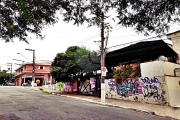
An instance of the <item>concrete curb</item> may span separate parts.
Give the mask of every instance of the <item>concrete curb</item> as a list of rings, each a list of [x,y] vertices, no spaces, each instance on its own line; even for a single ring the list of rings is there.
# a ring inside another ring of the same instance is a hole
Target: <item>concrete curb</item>
[[[107,106],[121,108],[128,109],[140,112],[142,112],[154,115],[156,114],[153,112],[148,111],[140,109],[134,108],[123,106],[116,105],[105,102],[105,103],[100,102],[88,99],[87,99],[76,97],[65,95],[56,94],[63,97],[67,97],[71,98],[85,101],[96,104]]]

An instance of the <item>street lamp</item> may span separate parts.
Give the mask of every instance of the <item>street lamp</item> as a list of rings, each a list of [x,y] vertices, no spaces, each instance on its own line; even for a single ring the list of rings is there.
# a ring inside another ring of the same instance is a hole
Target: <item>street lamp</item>
[[[23,65],[25,61],[24,60],[20,60],[14,59],[13,60],[22,62],[22,66]]]
[[[13,64],[20,65],[22,64],[15,63]]]
[[[26,49],[28,48],[24,49],[27,50],[33,53],[33,64],[32,77],[32,82],[33,80],[32,87],[34,82],[35,82],[35,49]]]
[[[7,66],[10,66],[11,68],[10,67],[11,71],[11,80],[12,82],[12,63],[7,63]]]
[[[32,62],[32,60],[31,60],[20,53],[16,53],[22,56]]]

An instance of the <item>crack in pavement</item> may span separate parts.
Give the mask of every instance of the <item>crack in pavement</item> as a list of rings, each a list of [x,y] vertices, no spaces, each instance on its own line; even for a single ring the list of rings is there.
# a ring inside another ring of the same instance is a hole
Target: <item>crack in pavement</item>
[[[28,111],[37,110],[39,108],[33,107],[28,107],[26,108],[18,109],[18,111]]]

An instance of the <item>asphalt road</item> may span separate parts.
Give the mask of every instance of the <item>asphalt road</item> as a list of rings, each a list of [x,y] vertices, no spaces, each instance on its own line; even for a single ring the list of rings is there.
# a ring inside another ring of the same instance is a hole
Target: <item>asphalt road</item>
[[[165,118],[144,113],[140,112],[133,111],[125,109],[121,109],[117,108],[104,106],[90,103],[70,98],[52,95],[50,94],[43,93],[39,91],[35,91],[29,90],[21,87],[17,87],[9,86],[11,87],[0,86],[0,120],[170,120],[170,118]]]

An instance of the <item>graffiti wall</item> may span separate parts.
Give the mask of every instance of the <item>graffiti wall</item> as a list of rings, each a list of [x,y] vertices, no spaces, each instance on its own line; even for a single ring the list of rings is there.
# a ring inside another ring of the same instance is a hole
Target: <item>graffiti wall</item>
[[[114,79],[112,79],[106,80],[106,97],[108,98],[112,98],[125,100],[134,101],[139,101],[148,103],[159,104],[166,104],[165,91],[165,87],[164,77],[154,77],[152,78],[146,77],[142,78],[129,78],[125,80],[122,84],[117,84]]]
[[[91,94],[90,87],[90,80],[84,80],[86,81],[82,81],[80,82],[79,91],[83,94]]]
[[[79,90],[81,94],[87,94],[92,95],[94,91],[95,93],[96,89],[96,78],[94,77],[90,77],[90,80],[88,80],[88,79],[84,81],[80,81],[80,83]]]
[[[70,84],[70,82],[64,82],[66,83],[60,82],[56,84],[58,85],[57,86],[58,90],[68,92],[72,92],[73,90],[73,85]]]

